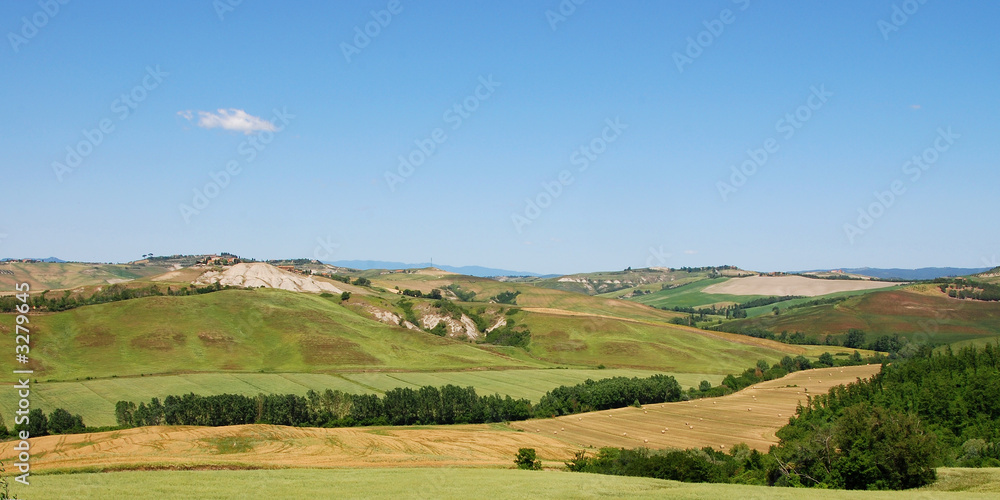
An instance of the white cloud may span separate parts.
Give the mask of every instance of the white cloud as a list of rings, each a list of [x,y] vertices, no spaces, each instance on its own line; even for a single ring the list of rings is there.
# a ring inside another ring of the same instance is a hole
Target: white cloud
[[[688,255],[694,255],[698,253],[696,250],[685,250],[684,253]]]
[[[275,125],[267,120],[251,115],[240,109],[231,108],[229,109],[220,109],[216,112],[200,111],[194,112],[187,110],[178,112],[178,115],[190,121],[197,115],[197,126],[208,129],[215,128],[241,132],[248,135],[260,131],[276,131]]]

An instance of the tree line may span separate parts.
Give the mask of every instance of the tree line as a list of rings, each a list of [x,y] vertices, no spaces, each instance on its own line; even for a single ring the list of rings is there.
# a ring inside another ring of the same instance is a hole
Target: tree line
[[[311,390],[304,397],[292,394],[261,394],[254,396],[231,394],[204,396],[193,394],[166,397],[162,402],[157,398],[138,404],[128,401],[118,401],[115,411],[117,424],[124,427],[159,425],[183,425],[220,426],[254,424],[321,427],[338,427],[384,425],[396,426],[442,424],[487,423],[528,419],[531,415],[531,401],[498,395],[478,396],[473,387],[447,385],[442,387],[400,388],[393,389],[380,396],[372,394],[353,394],[328,389],[322,393]]]
[[[261,394],[254,396],[231,394],[204,396],[193,394],[167,396],[162,401],[154,397],[148,402],[118,401],[115,408],[115,417],[119,426],[183,425],[220,426],[252,424],[323,427],[338,427],[384,425],[412,425],[490,423],[540,418],[642,404],[679,401],[682,391],[675,378],[664,375],[654,375],[644,379],[619,377],[595,381],[589,380],[574,386],[561,386],[548,392],[535,407],[527,400],[498,395],[479,396],[473,387],[447,385],[442,387],[396,388],[381,395],[367,394],[352,394],[330,389],[320,392],[310,390],[304,397],[292,394]]]
[[[673,377],[660,374],[644,378],[615,377],[596,381],[589,379],[582,383],[574,386],[562,386],[546,393],[540,400],[535,409],[535,416],[539,418],[547,418],[564,415],[637,405],[680,401],[682,393],[681,387]]]

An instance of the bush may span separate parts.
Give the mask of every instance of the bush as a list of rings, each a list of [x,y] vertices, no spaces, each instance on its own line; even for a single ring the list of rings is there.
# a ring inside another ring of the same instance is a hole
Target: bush
[[[505,291],[491,298],[492,300],[498,303],[503,304],[508,304],[512,305],[516,304],[516,298],[520,295],[521,291]]]
[[[518,469],[527,470],[541,470],[541,461],[536,459],[536,451],[532,448],[520,448],[517,453],[514,461]]]

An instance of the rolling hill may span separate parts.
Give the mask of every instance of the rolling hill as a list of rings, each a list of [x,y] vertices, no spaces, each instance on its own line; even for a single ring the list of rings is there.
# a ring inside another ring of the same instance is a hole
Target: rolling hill
[[[263,289],[259,290],[228,290],[209,294],[179,297],[152,297],[83,307],[64,312],[33,316],[32,365],[38,378],[55,380],[165,373],[221,371],[259,371],[310,372],[339,369],[399,369],[422,370],[467,368],[484,366],[505,367],[540,366],[538,362],[522,361],[468,344],[379,323],[358,315],[331,300],[312,294]],[[0,327],[6,333],[13,328],[8,323]]]
[[[61,290],[87,286],[118,283],[159,275],[169,271],[171,266],[152,264],[103,264],[34,262],[30,263],[12,262],[0,263],[0,271],[10,271],[0,273],[0,292],[9,293],[15,289],[15,284],[25,282],[29,284],[33,292],[39,292],[45,290]]]
[[[800,331],[810,335],[842,334],[852,328],[864,330],[870,336],[899,334],[912,340],[948,343],[969,340],[1000,337],[1000,303],[952,299],[932,285],[914,285],[902,289],[886,291],[878,291],[846,298],[842,302],[790,309],[783,309],[780,315],[762,315],[732,322],[726,328],[759,327],[776,333],[783,331],[793,332]]]

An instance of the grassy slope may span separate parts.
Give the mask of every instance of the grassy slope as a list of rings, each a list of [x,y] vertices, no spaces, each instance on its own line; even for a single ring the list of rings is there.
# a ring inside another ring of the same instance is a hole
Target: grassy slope
[[[630,319],[666,322],[678,314],[662,311],[630,302],[604,297],[597,297],[554,289],[545,288],[524,283],[499,282],[494,280],[444,273],[421,272],[416,274],[397,274],[372,277],[373,284],[388,289],[396,287],[403,289],[409,288],[428,293],[435,288],[443,288],[453,283],[459,285],[462,289],[476,292],[475,302],[468,305],[475,306],[504,291],[521,291],[516,300],[517,307],[536,308],[552,308],[598,315],[604,315]]]
[[[28,282],[33,292],[39,292],[47,289],[56,290],[92,285],[107,284],[109,280],[138,279],[164,273],[168,271],[166,267],[155,265],[95,264],[73,263],[12,263],[0,265],[0,269],[13,271],[14,275],[0,274],[0,293],[12,293],[17,283]]]
[[[265,374],[259,373],[209,373],[117,378],[35,384],[32,393],[32,406],[50,412],[56,408],[66,408],[83,417],[86,424],[92,426],[115,425],[114,406],[117,401],[128,400],[138,403],[157,397],[162,400],[166,395],[193,393],[206,395],[228,393],[255,395],[259,393],[291,393],[303,395],[310,389],[320,391],[331,389],[354,393],[381,393],[396,387],[442,386],[448,384],[475,387],[480,394],[498,393],[536,401],[546,392],[560,385],[574,385],[589,378],[596,379],[616,376],[647,377],[657,372],[640,370],[529,369],[446,372],[343,373],[338,374],[302,373]],[[12,391],[0,391],[0,400],[4,421],[12,423],[18,395]],[[674,374],[683,387],[696,386],[702,379],[718,384],[722,377],[718,375],[694,374]]]
[[[952,342],[993,337],[1000,333],[1000,303],[965,301],[949,298],[932,286],[916,285],[899,290],[872,292],[851,298],[838,304],[815,306],[791,310],[783,310],[779,316],[767,315],[734,322],[739,325],[760,326],[778,332],[786,330],[790,332],[800,331],[810,334],[840,334],[851,328],[864,329],[869,335],[898,334],[917,340],[936,342]]]
[[[636,321],[624,321],[592,316],[569,316],[554,314],[535,313],[526,315],[521,322],[531,328],[533,338],[528,350],[534,357],[555,363],[574,364],[604,364],[608,366],[659,369],[667,372],[724,374],[740,372],[762,358],[773,363],[787,355],[818,356],[822,351],[814,352],[807,348],[731,334],[708,332],[686,327]],[[822,348],[833,353],[843,350],[838,348]]]
[[[200,371],[260,371],[309,372],[351,369],[402,369],[417,370],[528,366],[533,365],[481,349],[472,345],[378,323],[359,316],[327,299],[315,295],[269,290],[232,290],[198,296],[176,297],[154,297],[86,307],[32,318],[32,366],[38,379],[66,380],[77,378]],[[9,370],[13,361],[4,357],[0,369]],[[14,328],[6,320],[0,329],[7,334]]]
[[[742,370],[760,358],[774,361],[787,354],[802,354],[801,348],[700,331],[666,323],[676,315],[626,301],[592,297],[522,285],[518,303],[526,309],[516,317],[532,329],[534,340],[527,354],[508,348],[486,348],[393,327],[363,317],[331,300],[312,295],[270,290],[234,290],[189,297],[155,297],[79,308],[70,311],[33,317],[33,366],[40,380],[69,380],[77,378],[189,372],[234,371],[314,372],[366,369],[387,370],[441,370],[477,367],[547,367],[554,363],[593,367],[599,364],[675,372],[723,374]],[[511,288],[510,284],[464,277],[463,287],[478,290],[483,298]],[[10,331],[10,324],[0,324],[0,331]],[[9,360],[1,360],[0,369],[7,369]],[[418,282],[438,285],[434,279]]]
[[[234,499],[252,498],[317,498],[464,499],[477,497],[488,491],[490,498],[565,498],[708,499],[729,498],[783,500],[799,500],[803,498],[881,500],[934,498],[939,500],[994,498],[1000,483],[1000,469],[988,469],[967,489],[978,493],[936,489],[957,484],[953,478],[968,480],[965,475],[953,474],[954,469],[940,469],[941,484],[915,491],[891,492],[853,492],[809,489],[779,488],[732,485],[691,484],[651,479],[553,471],[527,471],[496,469],[299,469],[240,471],[147,471],[34,476],[31,486],[23,490],[36,498],[60,499],[121,498],[158,500],[166,498]]]
[[[446,280],[456,281],[464,289],[477,291],[477,300],[482,300],[506,290],[518,290],[517,305],[525,311],[516,317],[517,321],[528,326],[532,332],[532,342],[528,349],[532,357],[553,363],[595,366],[603,363],[608,366],[655,369],[676,373],[698,373],[725,374],[741,371],[761,358],[773,362],[788,354],[817,355],[794,346],[724,334],[715,334],[669,324],[669,319],[683,315],[659,310],[633,302],[578,294],[526,285],[465,277],[447,276],[440,280],[412,279],[412,275],[390,275],[393,280],[398,276],[405,280],[397,286],[414,288],[418,282],[427,288],[442,287]],[[385,285],[393,282],[383,277]]]

